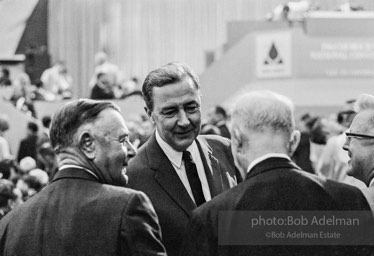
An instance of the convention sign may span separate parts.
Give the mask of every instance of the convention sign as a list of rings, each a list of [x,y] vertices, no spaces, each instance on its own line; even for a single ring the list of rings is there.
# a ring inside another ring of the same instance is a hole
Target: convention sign
[[[344,77],[363,78],[374,77],[374,38],[317,38],[308,38],[305,36],[300,40],[294,37],[293,39],[295,47],[294,51],[294,75],[301,77],[330,77],[334,78],[339,77]]]
[[[268,33],[263,33],[257,34],[255,39],[256,55],[256,74],[257,78],[268,78],[287,77],[291,77],[291,65],[292,67],[291,58],[291,39],[292,39],[290,31],[280,31],[282,32]]]

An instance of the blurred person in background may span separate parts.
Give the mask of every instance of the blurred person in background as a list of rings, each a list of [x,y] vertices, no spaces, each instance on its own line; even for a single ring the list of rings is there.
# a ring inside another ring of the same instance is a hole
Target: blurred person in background
[[[138,80],[136,77],[132,77],[131,79],[124,82],[120,85],[122,93],[121,99],[122,98],[123,99],[127,98],[131,96],[136,96],[134,95],[142,96],[142,92],[141,91],[138,87]]]
[[[34,105],[33,100],[35,97],[34,89],[35,89],[31,83],[29,76],[25,73],[21,73],[17,78],[14,83],[13,87],[13,91],[11,96],[9,100],[10,100],[17,109],[25,113],[30,116],[36,117],[36,114]]]
[[[27,156],[23,158],[19,161],[18,171],[19,169],[19,174],[22,175],[28,174],[30,171],[36,168],[37,168],[37,164],[35,159],[29,156]]]
[[[23,204],[22,196],[20,192],[14,185],[11,181],[4,179],[0,179],[0,220],[8,213],[13,209],[19,205]]]
[[[9,69],[8,69],[4,67],[2,69],[1,67],[0,78],[0,88],[1,86],[5,86],[7,87],[12,85],[12,82],[10,78],[10,73]]]
[[[5,159],[7,160],[0,161],[0,178],[6,179],[10,179],[15,176],[17,175],[18,169],[16,161],[12,159]]]
[[[221,106],[218,105],[213,107],[208,111],[207,118],[207,122],[211,124],[211,125],[215,125],[219,130],[220,132],[219,136],[220,135],[226,138],[230,139],[231,137],[227,123],[228,117],[225,109]]]
[[[305,113],[305,114],[301,116],[300,121],[297,128],[300,132],[300,141],[298,146],[292,157],[292,159],[297,165],[301,167],[301,169],[310,173],[315,173],[315,171],[312,165],[312,163],[310,159],[310,153],[311,147],[310,136],[311,128],[309,124],[307,124],[311,121],[312,117],[309,113]]]
[[[320,117],[315,117],[309,121],[308,125],[310,126],[310,146],[311,144],[310,153],[310,158],[312,165],[313,169],[316,171],[318,167],[318,164],[321,158],[328,139],[332,137],[342,133],[344,129],[338,124],[336,120],[334,120],[330,117],[326,117],[318,116]]]
[[[38,166],[48,174],[49,178],[51,181],[58,170],[58,162],[57,157],[51,145],[51,141],[46,141],[38,147],[38,159],[37,157],[38,162]]]
[[[39,148],[43,143],[48,142],[50,141],[49,136],[49,129],[51,121],[51,118],[48,114],[47,116],[43,116],[42,120],[42,127],[37,143],[37,148]]]
[[[14,158],[11,154],[10,147],[8,142],[6,138],[4,137],[5,133],[9,128],[9,123],[8,118],[6,115],[2,114],[0,114],[0,162],[5,160],[9,160],[9,159],[13,160]]]
[[[72,97],[72,83],[73,83],[71,75],[68,73],[67,68],[65,62],[58,60],[52,67],[45,70],[42,74],[40,78],[43,84],[45,91],[50,93],[47,96],[46,100],[51,100],[51,101],[55,100],[68,99]]]
[[[28,156],[32,157],[33,159],[37,159],[37,143],[39,138],[38,135],[39,128],[37,124],[34,122],[28,122],[27,125],[26,138],[22,139],[20,143],[17,159],[19,161],[25,157]]]
[[[37,177],[29,175],[30,174],[25,174],[18,178],[16,184],[16,188],[17,188],[21,191],[22,195],[22,200],[25,202],[31,198],[33,196],[39,192],[40,192],[43,187],[43,185],[39,179]]]
[[[213,134],[214,135],[221,135],[221,133],[219,129],[219,128],[214,125],[207,123],[203,123],[201,126],[200,134],[203,135]]]
[[[102,51],[95,53],[94,62],[94,66],[95,65],[93,77],[91,79],[89,83],[90,88],[92,88],[97,82],[99,73],[105,73],[108,77],[108,82],[114,86],[112,87],[119,85],[122,81],[126,80],[124,75],[120,70],[118,66],[110,62],[106,53]]]
[[[93,99],[115,99],[115,94],[113,89],[115,85],[112,82],[109,75],[105,73],[101,73],[97,74],[97,80],[95,84],[92,89],[90,98]]]

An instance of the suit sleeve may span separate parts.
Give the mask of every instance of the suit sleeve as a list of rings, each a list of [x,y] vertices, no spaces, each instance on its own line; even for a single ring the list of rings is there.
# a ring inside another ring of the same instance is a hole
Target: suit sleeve
[[[217,248],[218,244],[217,235],[214,234],[216,229],[211,226],[208,218],[204,218],[196,213],[194,213],[185,230],[184,234],[182,247],[179,256],[213,256],[217,255]]]
[[[131,197],[128,204],[125,209],[121,227],[121,255],[137,255],[152,256],[150,255],[166,256],[166,252],[161,240],[161,230],[159,225],[158,218],[152,205],[151,202],[145,194],[141,192],[136,192]]]

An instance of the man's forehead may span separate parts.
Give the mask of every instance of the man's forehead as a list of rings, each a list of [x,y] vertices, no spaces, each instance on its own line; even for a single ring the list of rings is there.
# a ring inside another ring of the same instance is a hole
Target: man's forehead
[[[363,110],[358,113],[353,120],[351,126],[351,131],[367,131],[374,130],[374,109],[366,109],[368,110]]]
[[[193,90],[186,90],[180,89],[182,90],[168,91],[163,91],[166,93],[160,93],[160,91],[154,94],[154,103],[156,108],[161,108],[159,109],[166,108],[176,106],[183,106],[183,105],[195,102],[199,103],[200,101],[200,96],[198,91],[194,87]]]

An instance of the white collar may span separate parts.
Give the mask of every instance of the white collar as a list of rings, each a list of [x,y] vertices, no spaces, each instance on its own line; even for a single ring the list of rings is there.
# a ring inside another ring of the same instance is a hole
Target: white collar
[[[218,121],[216,124],[217,127],[223,125],[224,125],[226,124],[225,120],[220,120],[222,121]]]
[[[290,160],[291,160],[289,156],[285,154],[281,153],[268,153],[258,158],[251,162],[247,169],[247,173],[248,173],[252,170],[254,166],[263,161],[269,158],[275,157],[280,158],[284,158]]]
[[[95,177],[96,179],[100,180],[98,176],[94,173],[88,169],[78,165],[72,164],[65,164],[63,165],[58,168],[59,170],[60,171],[64,169],[73,168],[75,168],[83,170],[89,173]]]
[[[371,180],[368,187],[374,186],[374,178],[372,179]]]
[[[167,143],[163,140],[156,129],[156,140],[161,148],[168,158],[172,164],[173,164],[179,168],[181,168],[182,162],[182,158],[183,152],[179,152],[175,150]],[[195,140],[187,149],[192,155],[193,157],[194,153],[198,150]]]

